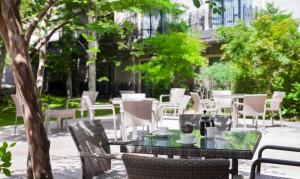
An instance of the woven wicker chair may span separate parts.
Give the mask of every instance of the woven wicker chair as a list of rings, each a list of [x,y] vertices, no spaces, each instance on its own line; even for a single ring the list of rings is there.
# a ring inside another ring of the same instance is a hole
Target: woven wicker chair
[[[134,128],[133,133],[133,137],[134,139],[137,135],[136,127],[139,126],[145,126],[150,127],[150,132],[154,131],[155,123],[154,118],[152,110],[152,105],[153,101],[149,100],[141,100],[137,101],[123,101],[122,104],[123,108],[121,110],[122,133],[122,139],[123,141],[127,141],[127,133],[126,131],[127,127],[132,127]]]
[[[281,108],[281,104],[283,100],[284,96],[285,98],[286,93],[281,91],[274,91],[274,92],[271,99],[267,99],[267,103],[268,105],[266,109],[267,112],[268,110],[271,114],[270,117],[272,125],[274,124],[273,119],[273,115],[274,113],[278,113],[280,120],[281,124],[281,128],[283,126],[282,117]]]
[[[100,177],[103,178],[108,177],[107,171],[111,170],[111,159],[118,159],[116,155],[111,154],[110,145],[116,144],[120,144],[122,143],[112,142],[114,143],[109,142],[104,130],[104,129],[100,120],[95,120],[91,121],[83,120],[85,121],[80,121],[68,126],[69,131],[72,137],[79,152],[82,168],[82,179],[89,179],[95,176],[103,175]]]
[[[222,159],[212,160],[186,159],[173,159],[159,158],[139,156],[134,155],[124,154],[122,157],[126,168],[127,174],[128,179],[181,179],[185,178],[194,179],[229,179],[229,160]]]

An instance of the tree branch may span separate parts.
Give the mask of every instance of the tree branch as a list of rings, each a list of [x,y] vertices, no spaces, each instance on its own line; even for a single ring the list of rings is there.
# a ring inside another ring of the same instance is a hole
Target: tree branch
[[[32,34],[36,28],[38,24],[44,17],[47,13],[59,0],[49,0],[47,4],[41,12],[37,15],[36,19],[32,21],[32,22],[29,26],[27,31],[25,35],[25,39],[29,42]]]
[[[9,49],[10,45],[9,40],[7,27],[3,16],[2,14],[2,10],[1,5],[0,3],[0,36],[1,36],[4,43],[7,49]]]
[[[54,33],[63,27],[67,24],[71,22],[69,21],[64,21],[64,22],[57,26],[53,29],[51,31],[46,37],[43,37],[38,40],[37,44],[30,54],[31,58],[32,57],[36,54],[36,52],[40,50],[41,47],[49,41]]]

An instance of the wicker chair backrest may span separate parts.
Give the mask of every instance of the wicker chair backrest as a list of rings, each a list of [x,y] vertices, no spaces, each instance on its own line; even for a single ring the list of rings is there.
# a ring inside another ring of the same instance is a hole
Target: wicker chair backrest
[[[266,99],[267,95],[265,94],[257,94],[253,95],[245,95],[244,98],[243,114],[247,116],[254,116],[259,115],[265,112],[266,103]]]
[[[84,120],[86,121],[80,121],[68,126],[68,128],[79,152],[80,153],[91,154],[110,154],[109,142],[104,130],[104,129],[100,120],[96,120],[90,121]],[[105,158],[97,157],[83,157],[82,155],[81,159],[83,178],[91,178],[98,175],[111,168],[111,161]]]
[[[232,107],[232,98],[231,96],[232,94],[230,90],[213,90],[212,92],[212,96],[215,102],[216,101],[217,103],[219,108],[227,108]]]
[[[192,179],[197,179],[201,178],[210,179],[229,179],[229,160],[222,159],[212,160],[187,159],[173,159],[159,158],[140,156],[124,154],[122,158],[126,168],[128,179],[181,179],[185,178]]]
[[[149,100],[144,100],[140,101],[123,101],[122,103],[124,112],[123,115],[123,122],[126,127],[131,126],[136,126],[151,125],[152,113],[152,105],[153,101]]]
[[[202,112],[202,108],[200,107],[202,107],[200,103],[201,101],[199,94],[195,92],[190,92],[192,98],[194,102],[194,107],[196,112]]]
[[[282,103],[284,96],[285,98],[286,93],[281,91],[274,91],[274,92],[271,99],[270,104],[270,110],[275,111],[279,111],[281,103]]]

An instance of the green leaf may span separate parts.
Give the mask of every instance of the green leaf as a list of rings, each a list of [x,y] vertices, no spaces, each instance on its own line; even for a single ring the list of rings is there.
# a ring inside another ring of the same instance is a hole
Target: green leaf
[[[95,54],[100,52],[101,51],[97,48],[89,47],[90,48],[86,51],[90,53],[95,53]]]
[[[3,147],[6,148],[8,147],[8,143],[6,142],[7,141],[3,142]]]
[[[3,173],[7,176],[11,176],[11,171],[9,169],[3,168],[2,167]]]
[[[95,64],[96,61],[94,60],[89,60],[88,62],[87,60],[87,65],[94,64]]]
[[[11,164],[10,162],[6,162],[2,164],[2,167],[8,168],[12,165]]]
[[[200,0],[193,0],[194,6],[198,8],[200,8],[201,4]]]
[[[9,146],[12,147],[13,147],[17,144],[15,143],[13,143]]]
[[[91,36],[85,33],[82,34],[83,37],[85,37],[83,38],[89,42],[95,42],[96,41],[93,36]]]
[[[101,77],[97,80],[99,83],[104,82],[109,82],[109,78],[105,76]]]

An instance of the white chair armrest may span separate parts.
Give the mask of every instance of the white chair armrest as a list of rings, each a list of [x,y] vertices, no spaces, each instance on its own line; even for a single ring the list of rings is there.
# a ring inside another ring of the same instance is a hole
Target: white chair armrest
[[[245,103],[235,102],[232,104],[239,106],[243,106],[244,104]]]
[[[95,110],[102,110],[103,108],[103,110],[107,109],[111,109],[114,110],[114,106],[112,105],[92,105],[90,108],[90,109]]]

